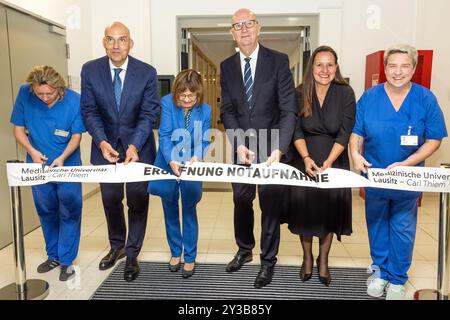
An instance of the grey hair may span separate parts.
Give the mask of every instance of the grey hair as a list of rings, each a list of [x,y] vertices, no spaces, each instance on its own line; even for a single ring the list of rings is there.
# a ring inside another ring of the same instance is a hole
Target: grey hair
[[[413,67],[417,67],[416,66],[418,62],[418,53],[417,49],[409,45],[405,44],[398,44],[390,47],[384,52],[384,66],[387,66],[387,63],[390,56],[394,54],[399,53],[407,54],[411,59],[413,63]]]

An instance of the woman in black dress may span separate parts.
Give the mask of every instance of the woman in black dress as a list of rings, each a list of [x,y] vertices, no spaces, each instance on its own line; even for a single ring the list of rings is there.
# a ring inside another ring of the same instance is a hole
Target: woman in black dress
[[[299,154],[294,164],[295,167],[311,176],[330,168],[350,169],[347,147],[354,123],[356,102],[353,90],[343,78],[339,69],[336,52],[330,47],[323,46],[316,49],[311,56],[304,76],[303,83],[298,89],[300,112],[294,137],[294,144]],[[351,189],[321,189],[302,187],[292,187],[291,192],[289,219],[289,228],[294,234],[299,234],[303,251],[303,261],[300,272],[300,277],[304,282],[311,278],[314,260],[312,253],[313,235],[320,238],[319,258],[317,256],[317,265],[320,281],[328,287],[331,279],[328,267],[328,257],[334,234],[340,242],[341,235],[348,235],[352,234],[351,195]]]

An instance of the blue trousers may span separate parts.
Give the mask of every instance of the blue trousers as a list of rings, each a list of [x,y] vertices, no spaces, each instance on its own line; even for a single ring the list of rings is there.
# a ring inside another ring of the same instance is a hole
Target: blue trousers
[[[196,207],[202,196],[202,183],[193,181],[182,181],[178,182],[174,180],[168,180],[164,181],[152,181],[149,185],[149,192],[161,196],[163,206],[166,229],[167,240],[173,257],[181,257],[184,250],[184,262],[191,263],[195,261],[197,253],[198,231],[198,224]],[[182,217],[182,226],[180,222],[179,200],[181,191]]]
[[[46,250],[48,259],[57,260],[64,266],[70,266],[75,259],[78,253],[80,239],[82,204],[82,187],[80,183],[48,183],[42,185],[32,186],[32,192],[34,201],[40,220],[46,244]]]
[[[373,261],[373,265],[380,267],[380,277],[396,285],[404,285],[408,279],[407,273],[412,263],[413,250],[416,232],[418,205],[418,198],[402,200],[392,200],[377,197],[366,192],[365,206],[366,210],[366,219],[369,238],[371,257]]]

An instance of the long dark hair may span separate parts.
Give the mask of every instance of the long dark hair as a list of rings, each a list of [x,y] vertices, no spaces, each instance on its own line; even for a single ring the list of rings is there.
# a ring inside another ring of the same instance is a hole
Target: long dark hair
[[[307,118],[312,116],[312,110],[313,100],[315,92],[315,82],[313,74],[313,66],[316,55],[322,52],[330,52],[334,56],[337,67],[336,71],[335,78],[332,82],[342,85],[348,85],[347,81],[343,77],[340,71],[338,63],[338,58],[335,50],[328,46],[320,46],[315,50],[310,58],[303,78],[303,82],[300,89],[301,97],[303,101],[303,107],[300,111],[301,116]]]

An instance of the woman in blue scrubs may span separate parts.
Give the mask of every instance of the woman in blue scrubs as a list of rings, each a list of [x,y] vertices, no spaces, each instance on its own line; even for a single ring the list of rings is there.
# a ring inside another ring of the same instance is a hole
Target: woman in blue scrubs
[[[355,169],[366,173],[368,167],[389,169],[399,166],[423,166],[425,160],[439,148],[441,141],[447,134],[444,118],[436,98],[430,90],[411,82],[418,60],[417,50],[409,45],[396,45],[385,51],[384,63],[387,82],[376,86],[365,92],[358,102],[356,121],[350,141],[351,154]],[[419,192],[366,188],[365,199],[366,218],[373,268],[380,271],[371,276],[366,293],[378,298],[386,292],[386,299],[402,299],[405,294],[404,285],[408,278],[407,273],[411,264],[416,230]]]
[[[67,88],[61,75],[49,66],[38,66],[33,68],[26,80],[27,84],[22,85],[17,96],[10,121],[14,126],[14,133],[16,140],[27,150],[27,163],[37,163],[49,165],[50,167],[75,166],[81,165],[80,148],[81,135],[85,130],[80,114],[80,98],[79,94]],[[37,268],[38,273],[45,273],[61,265],[59,279],[64,282],[76,274],[72,265],[78,253],[80,236],[82,205],[82,192],[80,183],[49,183],[41,185],[33,186],[32,192],[37,212],[39,216],[45,240],[48,259]]]
[[[181,71],[175,79],[172,90],[172,94],[167,95],[162,98],[162,111],[159,132],[159,148],[154,165],[178,176],[183,165],[188,162],[192,163],[202,160],[209,143],[209,136],[208,131],[211,125],[211,107],[203,102],[203,89],[201,76],[193,69]],[[183,278],[189,278],[194,274],[197,251],[198,231],[198,224],[196,207],[202,196],[202,183],[194,181],[159,180],[149,182],[148,193],[160,196],[162,201],[166,227],[166,234],[172,257],[169,262],[169,270],[175,272],[180,269],[182,253],[184,253],[184,263],[182,271]],[[180,215],[178,202],[181,191],[182,215],[182,231],[180,227]]]

